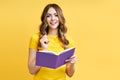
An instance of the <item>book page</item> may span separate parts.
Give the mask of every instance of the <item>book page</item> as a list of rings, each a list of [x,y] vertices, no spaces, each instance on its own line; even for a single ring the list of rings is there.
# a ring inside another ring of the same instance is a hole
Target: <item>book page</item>
[[[56,55],[56,52],[50,51],[46,51],[40,50],[42,51],[37,51],[39,52],[47,54],[52,54]]]
[[[58,55],[62,54],[72,49],[76,49],[73,47],[71,48],[69,48],[64,50],[60,52],[59,53]]]

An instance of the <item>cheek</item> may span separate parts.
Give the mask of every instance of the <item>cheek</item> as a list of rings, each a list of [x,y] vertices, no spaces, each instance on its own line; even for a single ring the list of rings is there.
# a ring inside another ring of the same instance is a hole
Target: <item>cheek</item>
[[[56,17],[56,20],[59,21],[59,19],[60,18]]]
[[[50,22],[51,19],[49,18],[51,17],[47,18],[47,22]]]

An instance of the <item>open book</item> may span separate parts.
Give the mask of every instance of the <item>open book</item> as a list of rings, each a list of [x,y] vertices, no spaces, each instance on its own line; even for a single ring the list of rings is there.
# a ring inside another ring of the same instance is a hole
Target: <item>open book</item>
[[[42,66],[52,68],[56,68],[64,64],[65,64],[65,60],[69,59],[74,53],[75,49],[76,48],[71,48],[64,50],[60,52],[57,54],[55,52],[49,51],[37,51],[36,56],[36,65],[38,66]]]

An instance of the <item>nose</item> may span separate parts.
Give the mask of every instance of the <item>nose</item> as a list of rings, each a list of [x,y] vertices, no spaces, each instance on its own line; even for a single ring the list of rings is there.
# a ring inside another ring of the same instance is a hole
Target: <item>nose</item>
[[[55,16],[53,14],[51,17],[51,20],[54,20],[55,18]]]

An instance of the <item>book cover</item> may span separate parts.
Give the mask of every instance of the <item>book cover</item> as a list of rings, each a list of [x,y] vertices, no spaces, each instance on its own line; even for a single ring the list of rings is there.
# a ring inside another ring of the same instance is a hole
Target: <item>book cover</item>
[[[65,64],[65,60],[69,59],[74,53],[75,49],[76,48],[70,48],[65,50],[64,50],[60,52],[57,54],[54,53],[56,52],[48,51],[37,51],[36,54],[36,65],[38,66],[42,66],[52,68],[56,68],[60,66]]]

